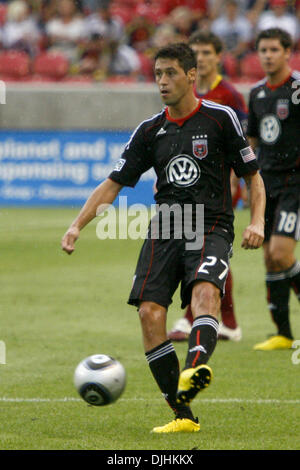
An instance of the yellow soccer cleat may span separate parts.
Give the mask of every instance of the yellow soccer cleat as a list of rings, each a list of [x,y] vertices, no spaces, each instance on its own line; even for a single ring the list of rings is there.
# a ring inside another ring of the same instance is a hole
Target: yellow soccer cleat
[[[178,418],[163,426],[156,427],[151,431],[154,433],[165,433],[186,432],[198,432],[200,429],[200,424],[197,422],[190,419],[182,418],[183,419]]]
[[[275,335],[264,342],[254,345],[253,349],[256,350],[266,351],[275,350],[279,350],[290,349],[292,348],[293,340],[284,336],[279,335]]]
[[[185,370],[180,374],[178,390],[177,395],[177,402],[183,404],[187,405],[194,399],[198,392],[206,388],[210,383],[213,377],[212,369],[208,366],[203,364],[195,368],[190,368]]]

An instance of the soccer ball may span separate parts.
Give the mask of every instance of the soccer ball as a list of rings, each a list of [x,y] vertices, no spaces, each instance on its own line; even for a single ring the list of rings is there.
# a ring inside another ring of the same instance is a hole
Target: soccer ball
[[[120,397],[124,390],[126,385],[126,373],[124,367],[120,362],[109,356],[101,354],[97,354],[88,357],[81,361],[76,368],[74,374],[74,384],[80,396],[88,403],[95,406],[102,406],[110,404],[114,402]]]

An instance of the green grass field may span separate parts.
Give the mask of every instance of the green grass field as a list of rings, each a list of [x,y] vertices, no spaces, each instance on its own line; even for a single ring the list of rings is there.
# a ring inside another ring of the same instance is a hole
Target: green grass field
[[[0,364],[0,449],[38,450],[98,450],[129,450],[250,449],[300,449],[300,366],[292,363],[292,351],[257,352],[252,349],[253,345],[275,331],[268,312],[265,297],[262,251],[245,251],[240,248],[241,233],[249,218],[248,211],[236,211],[236,238],[232,262],[236,313],[243,331],[243,340],[239,343],[219,342],[210,363],[214,371],[214,380],[209,388],[195,399],[193,409],[201,424],[201,431],[195,435],[154,435],[150,430],[171,420],[172,416],[153,380],[144,357],[138,316],[135,309],[126,303],[138,254],[142,241],[97,240],[94,221],[82,233],[75,252],[70,258],[60,250],[60,239],[77,211],[66,209],[1,209],[0,211],[1,287],[0,320],[0,339],[6,344],[6,364]],[[123,395],[115,404],[104,407],[91,407],[79,398],[73,384],[73,372],[80,359],[95,353],[109,354],[120,360],[127,370],[127,386]],[[295,296],[291,294],[291,318],[295,340],[300,338],[300,308]],[[168,315],[168,328],[181,314],[177,293]],[[177,344],[176,349],[182,364],[185,358],[186,344]],[[296,250],[300,258],[299,244]]]

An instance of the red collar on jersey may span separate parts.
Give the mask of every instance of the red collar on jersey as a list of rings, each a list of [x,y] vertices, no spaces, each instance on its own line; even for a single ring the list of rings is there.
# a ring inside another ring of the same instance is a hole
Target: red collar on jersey
[[[287,78],[286,78],[281,82],[275,85],[271,85],[267,80],[266,85],[266,86],[273,91],[285,84],[291,77],[291,72]]]
[[[182,118],[178,119],[174,119],[170,117],[168,107],[166,107],[166,117],[168,121],[174,122],[181,126],[189,119],[198,112],[202,104],[202,100],[200,99],[199,98],[199,102],[196,108],[188,115]]]

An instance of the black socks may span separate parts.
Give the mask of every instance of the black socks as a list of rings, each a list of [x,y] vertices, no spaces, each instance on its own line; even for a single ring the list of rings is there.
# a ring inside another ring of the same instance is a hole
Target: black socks
[[[296,261],[290,269],[280,272],[267,273],[266,278],[267,296],[269,307],[273,320],[277,327],[278,334],[288,338],[293,339],[289,318],[289,304],[290,290],[292,287],[300,301],[300,262]]]
[[[186,418],[195,420],[193,414],[188,406],[177,403],[177,393],[180,370],[177,355],[173,346],[170,340],[169,340],[147,352],[145,355],[152,373],[157,383],[167,402],[174,412],[177,419],[178,418]]]
[[[187,357],[186,358],[185,369],[190,368],[194,368],[199,365],[207,363],[215,348],[217,342],[218,328],[219,323],[217,319],[210,315],[204,315],[195,318],[190,335],[189,340]]]

